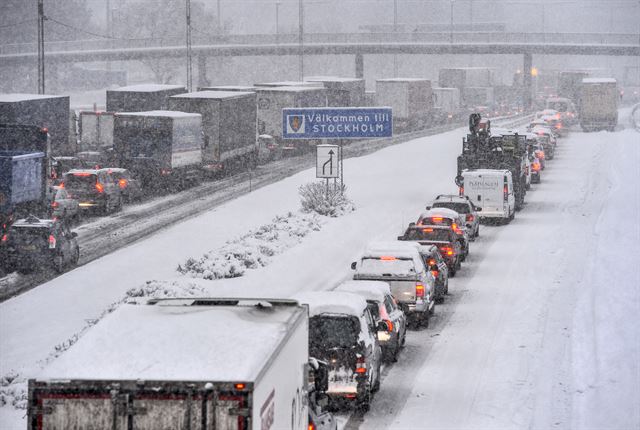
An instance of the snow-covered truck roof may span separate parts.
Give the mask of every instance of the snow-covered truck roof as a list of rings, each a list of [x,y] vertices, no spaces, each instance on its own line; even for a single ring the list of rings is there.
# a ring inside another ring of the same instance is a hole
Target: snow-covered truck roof
[[[70,97],[68,96],[50,95],[32,94],[14,93],[9,94],[0,94],[0,103],[12,103],[33,100],[49,99],[53,98]]]
[[[617,83],[617,80],[614,78],[584,78],[581,83],[589,83],[587,84],[594,83]]]
[[[291,329],[297,325],[299,319],[306,319],[306,309],[290,300],[244,299],[174,299],[160,301],[154,305],[140,305],[124,304],[93,327],[70,348],[38,374],[37,379],[140,380],[237,381],[254,381],[270,358],[286,340]],[[215,305],[208,301],[215,300]]]
[[[141,117],[139,116],[154,117],[182,118],[201,117],[201,114],[195,113],[190,113],[177,111],[161,110],[154,110],[156,111],[132,112],[121,112],[117,113],[117,116],[134,116]]]
[[[305,77],[303,81],[310,82],[338,82],[342,83],[355,82],[361,82],[364,80],[361,78],[342,77],[332,76],[313,76],[309,77]]]
[[[334,289],[334,291],[346,292],[362,296],[365,300],[383,303],[386,295],[391,295],[389,283],[381,281],[359,280],[349,280],[343,282]]]
[[[181,89],[185,90],[185,87],[181,85],[155,84],[138,84],[140,85],[135,85],[120,87],[109,91],[124,92],[154,92],[170,90]]]
[[[255,95],[255,92],[228,91],[208,90],[199,91],[171,96],[171,98],[178,99],[226,99],[239,98],[248,96]]]
[[[309,309],[309,316],[312,317],[325,314],[338,315],[346,315],[360,318],[363,314],[367,306],[365,299],[360,296],[351,293],[330,291],[320,291],[318,292],[308,292],[297,294],[293,298],[302,304],[308,305]]]

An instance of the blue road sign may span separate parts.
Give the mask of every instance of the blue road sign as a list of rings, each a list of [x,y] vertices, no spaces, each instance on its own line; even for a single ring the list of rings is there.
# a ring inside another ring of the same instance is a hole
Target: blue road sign
[[[283,108],[283,139],[311,139],[334,138],[338,139],[388,137],[392,137],[392,109],[387,107],[377,107],[373,108],[361,107],[353,108]]]

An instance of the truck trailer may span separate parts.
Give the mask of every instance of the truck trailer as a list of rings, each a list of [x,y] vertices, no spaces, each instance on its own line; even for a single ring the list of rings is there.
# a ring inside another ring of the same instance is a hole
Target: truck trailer
[[[584,78],[581,83],[579,94],[579,117],[580,125],[583,131],[591,131],[605,129],[613,132],[618,122],[618,108],[620,95],[617,85],[617,81],[613,78]]]
[[[139,85],[127,86],[112,90],[106,90],[106,110],[110,112],[138,112],[160,110],[168,110],[168,101],[171,96],[188,92],[184,86],[176,85],[152,84],[143,84]]]
[[[202,155],[202,118],[201,114],[170,111],[150,111],[148,112],[118,113],[115,117],[114,128],[114,150],[118,167],[127,168],[141,179],[143,187],[156,188],[172,184],[181,186],[188,182],[197,182],[201,177]]]
[[[314,140],[290,139],[285,141],[282,137],[283,126],[282,121],[282,112],[284,108],[326,107],[327,99],[326,90],[320,86],[280,86],[278,87],[263,87],[257,90],[257,117],[258,133],[265,144],[269,149],[271,158],[277,158],[286,153],[299,153],[308,151],[318,142]]]
[[[317,83],[322,83],[327,91],[327,106],[336,107],[354,107],[367,106],[364,104],[365,90],[365,80],[360,78],[349,78],[325,76],[317,76],[313,77],[306,77],[305,81]]]
[[[13,150],[0,150],[0,236],[5,232],[5,226],[12,219],[30,214],[44,214],[45,206],[45,194],[47,182],[44,173],[45,154],[40,152]]]
[[[255,164],[257,157],[257,140],[256,127],[257,105],[255,92],[209,91],[202,91],[172,96],[169,101],[169,106],[172,110],[202,114],[202,124],[204,135],[204,141],[202,155],[203,170],[212,174],[225,171],[231,171],[238,167]]]
[[[70,141],[70,102],[69,96],[37,95],[31,94],[1,94],[0,99],[0,123],[36,126],[47,131],[49,135],[50,152],[47,152],[47,156],[64,155],[74,155],[77,148]]]
[[[315,389],[310,382],[308,344],[309,328],[307,307],[291,300],[191,298],[187,299],[154,299],[143,305],[124,304],[103,319],[67,351],[45,368],[41,374],[28,382],[28,429],[76,429],[145,430],[169,429],[176,430],[256,430],[283,429],[308,430],[311,394]],[[327,382],[323,383],[315,385],[321,389]]]
[[[376,104],[379,106],[388,106],[392,108],[393,122],[394,131],[404,131],[422,128],[431,124],[432,120],[433,99],[432,94],[431,81],[426,79],[414,78],[392,78],[376,80]]]

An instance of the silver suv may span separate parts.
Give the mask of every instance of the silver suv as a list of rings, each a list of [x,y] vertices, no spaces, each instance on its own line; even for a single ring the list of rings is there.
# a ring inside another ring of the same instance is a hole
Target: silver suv
[[[473,241],[479,236],[480,221],[477,212],[481,211],[482,209],[474,205],[467,196],[463,196],[446,194],[441,194],[436,197],[431,204],[432,205],[426,207],[427,211],[433,208],[447,208],[457,212],[465,217],[465,221],[469,234],[469,239]]]

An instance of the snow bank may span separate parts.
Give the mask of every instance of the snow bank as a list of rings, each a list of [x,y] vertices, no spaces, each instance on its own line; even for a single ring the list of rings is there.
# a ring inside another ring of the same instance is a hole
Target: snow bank
[[[303,238],[313,231],[319,231],[326,220],[314,213],[290,212],[283,216],[278,216],[270,223],[228,242],[221,248],[208,252],[198,259],[190,258],[176,268],[179,273],[193,277],[206,279],[210,280],[243,276],[248,269],[255,269],[268,265],[272,257],[279,254],[301,242]]]

